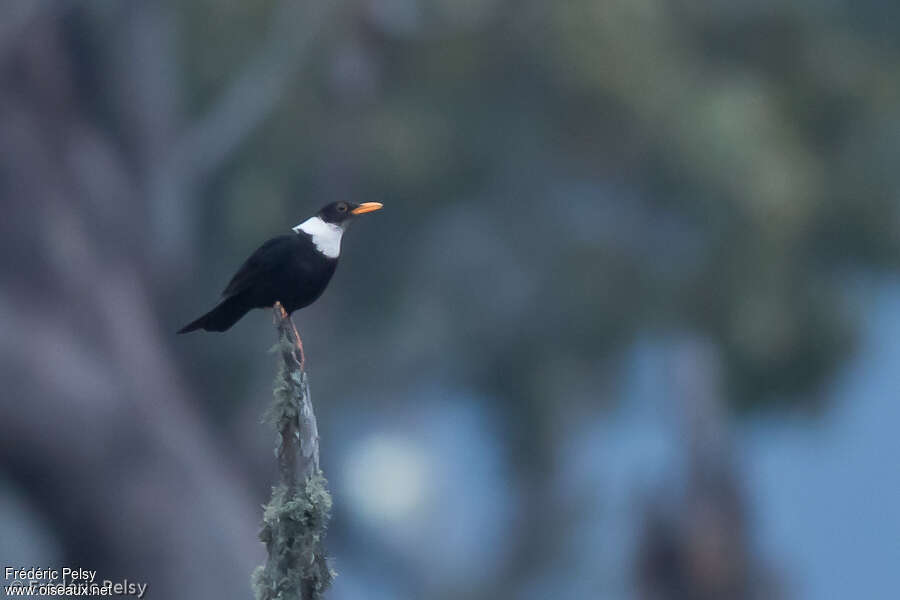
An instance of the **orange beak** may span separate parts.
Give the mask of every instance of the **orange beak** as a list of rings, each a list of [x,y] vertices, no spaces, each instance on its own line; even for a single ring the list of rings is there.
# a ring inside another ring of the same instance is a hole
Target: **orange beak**
[[[356,215],[372,212],[379,210],[383,208],[383,204],[378,202],[366,202],[361,204],[356,208],[351,211],[351,214]]]

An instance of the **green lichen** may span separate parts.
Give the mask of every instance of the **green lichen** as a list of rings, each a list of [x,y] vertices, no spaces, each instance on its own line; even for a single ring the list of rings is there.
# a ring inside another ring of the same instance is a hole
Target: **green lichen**
[[[309,393],[305,372],[289,368],[284,359],[284,355],[293,349],[292,343],[286,339],[281,339],[279,343],[270,350],[277,353],[279,357],[276,376],[274,380],[273,389],[274,400],[267,410],[263,417],[263,422],[277,427],[286,420],[296,422],[299,413],[301,397]]]
[[[266,565],[257,568],[253,575],[253,586],[257,600],[319,600],[334,578],[334,572],[329,568],[322,546],[330,516],[332,502],[327,487],[327,481],[320,471],[291,493],[283,485],[273,488],[272,498],[264,508],[263,526],[259,538],[266,544],[269,555]]]
[[[280,327],[279,344],[272,349],[278,354],[278,368],[273,387],[273,401],[264,417],[264,422],[271,424],[276,431],[275,455],[278,459],[282,482],[273,488],[270,502],[265,505],[260,539],[266,546],[268,553],[266,564],[257,568],[252,575],[252,585],[256,600],[320,600],[336,574],[328,566],[323,545],[332,504],[325,477],[318,467],[318,450],[314,416],[300,424],[301,407],[310,406],[309,389],[305,372],[297,357],[297,348],[288,328]],[[314,444],[303,453],[300,425],[313,428],[304,430],[305,443]],[[296,460],[302,454],[303,464],[298,473]]]

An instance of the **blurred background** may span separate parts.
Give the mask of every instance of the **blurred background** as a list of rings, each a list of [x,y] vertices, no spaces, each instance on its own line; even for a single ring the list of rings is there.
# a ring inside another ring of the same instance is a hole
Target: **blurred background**
[[[889,1],[483,0],[215,1],[11,0],[0,5],[0,545],[2,566],[96,568],[99,578],[148,581],[152,598],[249,598],[249,575],[265,554],[256,536],[275,471],[272,431],[261,424],[275,368],[271,314],[256,310],[226,334],[174,335],[175,330],[211,307],[234,270],[258,245],[335,200],[385,202],[385,211],[360,219],[345,238],[341,265],[322,301],[294,315],[305,342],[325,469],[335,499],[328,544],[338,576],[329,599],[571,599],[896,598],[900,566],[900,401],[900,200],[900,5]]]

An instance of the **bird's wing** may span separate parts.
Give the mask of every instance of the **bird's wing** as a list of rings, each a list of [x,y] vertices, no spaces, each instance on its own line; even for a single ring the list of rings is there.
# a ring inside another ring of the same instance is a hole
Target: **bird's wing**
[[[233,277],[223,292],[222,296],[229,297],[238,294],[250,288],[258,282],[269,280],[272,273],[278,270],[290,257],[292,245],[295,241],[296,234],[287,234],[270,239],[259,247],[242,265]]]

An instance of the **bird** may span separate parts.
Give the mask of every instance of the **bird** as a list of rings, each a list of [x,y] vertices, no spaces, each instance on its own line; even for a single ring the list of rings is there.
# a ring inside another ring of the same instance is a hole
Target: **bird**
[[[211,310],[180,329],[179,334],[200,330],[219,332],[226,331],[252,309],[273,307],[279,301],[288,314],[310,305],[321,296],[335,272],[340,254],[342,236],[355,217],[382,209],[384,204],[377,202],[355,203],[340,201],[327,204],[316,214],[292,228],[292,232],[272,238],[264,243],[250,255],[234,275],[222,293],[223,299]]]

